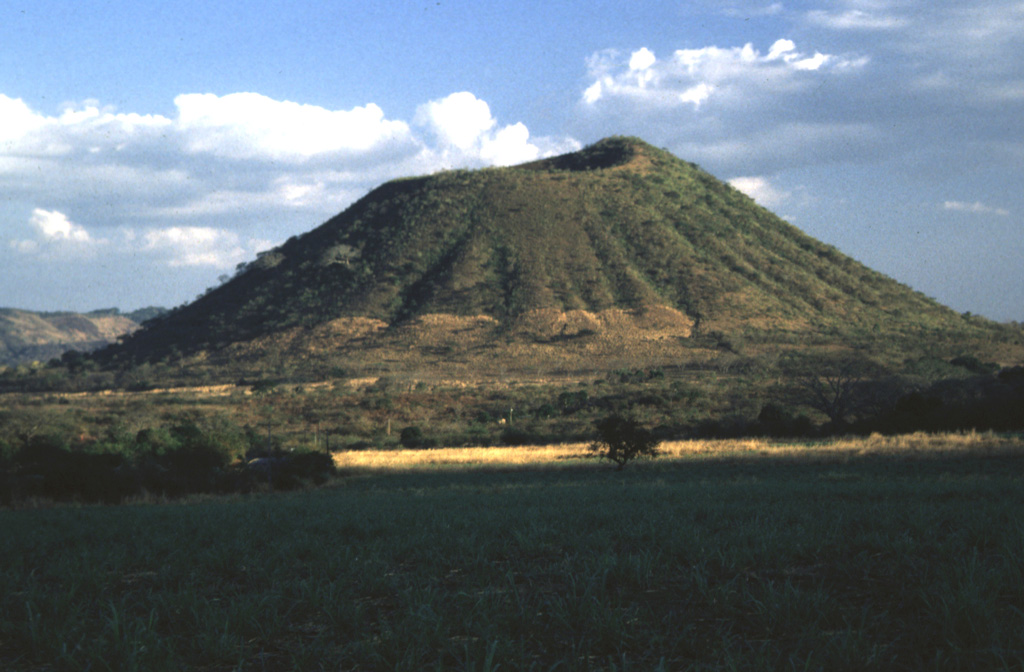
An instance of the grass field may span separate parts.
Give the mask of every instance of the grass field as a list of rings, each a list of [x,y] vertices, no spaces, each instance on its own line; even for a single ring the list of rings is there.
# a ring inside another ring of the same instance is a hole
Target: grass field
[[[0,511],[0,670],[507,670],[1022,669],[1024,660],[1024,440],[994,435],[912,436],[797,445],[748,441],[669,444],[659,460],[629,465],[624,471],[581,457],[582,445],[551,449],[360,452],[337,456],[344,475],[331,487],[307,492],[121,506],[60,507]]]

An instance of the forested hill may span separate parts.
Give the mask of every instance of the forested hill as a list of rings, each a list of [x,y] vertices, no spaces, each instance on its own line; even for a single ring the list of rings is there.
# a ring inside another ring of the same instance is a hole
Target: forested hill
[[[387,182],[326,223],[256,258],[220,287],[153,322],[123,344],[103,351],[103,361],[155,362],[185,354],[239,353],[255,364],[261,357],[293,362],[315,355],[332,366],[348,366],[333,356],[348,348],[344,359],[357,361],[371,344],[388,347],[386,339],[401,332],[403,351],[428,341],[452,343],[472,325],[491,325],[472,348],[508,339],[519,342],[570,336],[666,343],[715,334],[728,341],[874,345],[988,340],[998,325],[964,316],[814,239],[698,167],[635,138],[612,137],[574,153],[513,167],[454,171]],[[658,332],[644,337],[651,313],[657,315]],[[450,335],[438,335],[439,320],[448,320]],[[592,350],[581,364],[595,365]],[[620,317],[624,314],[638,318],[627,325]]]

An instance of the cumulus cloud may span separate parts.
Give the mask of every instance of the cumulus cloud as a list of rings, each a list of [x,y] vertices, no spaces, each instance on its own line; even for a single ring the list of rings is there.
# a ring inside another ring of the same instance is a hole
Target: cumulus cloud
[[[218,268],[231,268],[255,255],[258,251],[272,247],[273,243],[264,239],[242,236],[235,232],[219,228],[198,226],[177,226],[143,229],[121,228],[114,237],[97,239],[84,227],[71,221],[64,213],[36,208],[32,213],[28,222],[35,237],[10,241],[10,248],[21,253],[45,253],[49,256],[73,257],[92,256],[99,246],[103,246],[104,253],[112,256],[146,254],[154,255],[155,261],[172,267],[203,266]]]
[[[749,196],[762,206],[769,208],[774,208],[779,206],[789,199],[791,192],[779,190],[766,178],[762,176],[742,176],[729,180],[729,184]]]
[[[110,109],[100,107],[96,101],[86,101],[79,105],[68,105],[58,116],[47,116],[34,111],[20,99],[13,99],[0,94],[0,158],[5,160],[0,166],[0,175],[9,170],[14,157],[61,158],[119,152],[132,145],[137,146],[160,136],[161,132],[172,124],[171,120],[158,115],[120,114]]]
[[[45,240],[58,241],[71,241],[79,243],[93,242],[87,230],[83,227],[73,223],[63,213],[56,211],[49,211],[37,208],[33,212],[30,219],[30,223],[41,232]]]
[[[816,52],[809,54],[798,50],[794,41],[779,38],[764,55],[750,43],[740,47],[709,47],[676,50],[671,56],[659,60],[647,47],[631,52],[628,57],[614,50],[595,53],[587,62],[592,83],[583,91],[584,104],[595,106],[607,101],[630,100],[643,105],[667,108],[690,106],[698,108],[707,102],[719,99],[736,102],[754,94],[789,92],[810,85],[811,81],[800,73],[819,71],[837,71],[859,68],[867,63],[866,57],[854,57]]]
[[[442,143],[466,151],[479,144],[485,136],[497,123],[492,116],[488,103],[467,92],[457,92],[439,100],[431,101],[419,107],[416,117],[417,122],[433,131]]]
[[[97,245],[105,244],[109,241],[94,238],[85,227],[73,222],[63,213],[59,211],[35,208],[28,219],[29,229],[34,235],[30,238],[10,240],[9,246],[17,252],[28,253],[45,252],[65,256],[91,253]]]
[[[16,220],[0,206],[0,218],[25,228],[26,233],[10,237],[6,247],[28,261],[31,252],[81,256],[103,245],[113,265],[151,258],[152,263],[192,269],[227,269],[342,210],[367,190],[388,179],[446,168],[512,164],[579,148],[572,138],[533,137],[523,122],[499,124],[487,102],[466,91],[424,104],[410,122],[389,118],[376,103],[336,110],[244,92],[225,95],[185,94],[173,98],[176,114],[169,116],[123,113],[92,100],[68,105],[52,116],[35,110],[22,100],[0,94],[0,187],[9,202],[31,210],[31,218]],[[106,237],[94,234],[102,227]]]
[[[864,156],[868,148],[877,148],[880,134],[872,121],[879,107],[860,104],[871,71],[869,54],[807,45],[800,40],[781,37],[761,45],[723,46],[711,45],[659,53],[647,48],[624,52],[609,50],[594,53],[587,61],[589,78],[583,87],[578,110],[580,123],[594,134],[636,134],[718,174],[747,175],[776,174],[783,170],[815,163],[849,160]]]
[[[148,230],[141,235],[142,249],[160,254],[166,257],[166,263],[172,267],[193,266],[208,266],[218,268],[231,268],[243,261],[250,259],[256,251],[268,246],[267,241],[249,239],[244,243],[239,235],[233,232],[209,227],[177,226],[168,228]]]
[[[1009,216],[1010,212],[1006,209],[987,205],[979,201],[971,203],[960,201],[945,201],[942,206],[944,210],[976,214],[1005,216]]]
[[[174,101],[178,111],[176,126],[183,137],[187,151],[212,154],[235,159],[267,158],[280,161],[302,161],[318,155],[364,153],[386,144],[411,142],[409,126],[402,121],[388,120],[380,107],[373,103],[348,110],[330,110],[317,106],[286,101],[278,101],[256,93],[236,93],[223,96],[211,94],[186,94],[177,96]]]
[[[520,122],[501,127],[493,116],[488,103],[469,92],[456,92],[444,98],[425,103],[416,110],[415,123],[429,131],[436,140],[436,147],[427,152],[433,162],[445,167],[453,166],[508,165],[529,161],[578,148],[580,144],[571,139],[555,140],[548,138],[531,138],[528,128]]]
[[[579,147],[572,139],[533,138],[522,122],[499,125],[486,102],[465,91],[423,105],[414,123],[389,118],[376,103],[336,110],[244,92],[225,95],[183,94],[174,98],[175,116],[123,113],[94,101],[68,105],[54,116],[38,112],[21,100],[0,94],[0,188],[8,199],[32,207],[45,201],[65,212],[73,212],[96,227],[159,227],[185,224],[237,229],[268,225],[277,228],[276,239],[286,226],[307,226],[342,209],[368,189],[388,179],[446,168],[516,163]]]
[[[16,147],[15,143],[45,124],[45,118],[32,111],[26,103],[20,99],[12,99],[0,93],[0,144],[4,154],[11,153]]]
[[[81,268],[111,277],[126,269],[178,268],[182,278],[194,278],[232,267],[294,234],[309,229],[345,208],[368,190],[389,179],[451,168],[514,164],[580,148],[570,137],[533,137],[525,124],[514,119],[500,123],[487,102],[466,91],[424,103],[412,120],[390,118],[377,103],[337,109],[272,98],[251,91],[227,94],[185,93],[174,97],[171,115],[125,113],[94,99],[68,104],[52,113],[36,110],[19,98],[0,94],[0,226],[6,235],[0,254],[28,269],[42,257],[76,258]],[[103,249],[104,268],[85,263]]]
[[[646,70],[656,63],[657,59],[653,52],[645,47],[632,53],[628,65],[629,69],[635,71],[641,71]]]

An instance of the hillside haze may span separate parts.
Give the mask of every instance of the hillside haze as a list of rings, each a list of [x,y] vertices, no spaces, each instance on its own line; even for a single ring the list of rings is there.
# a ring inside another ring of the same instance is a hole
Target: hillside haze
[[[695,348],[739,337],[758,343],[814,342],[883,348],[894,340],[985,340],[996,325],[968,319],[810,237],[698,167],[634,138],[614,137],[567,155],[507,168],[447,172],[385,183],[333,219],[244,265],[230,281],[147,326],[103,356],[109,359],[143,361],[200,353],[205,363],[250,361],[257,370],[265,357],[318,367],[388,362],[421,363],[430,356],[471,365],[476,357],[530,354],[538,367],[571,368],[622,364],[627,351],[643,361],[681,361]]]
[[[123,314],[116,309],[97,310],[86,313],[66,312],[40,312],[0,307],[0,365],[14,365],[37,361],[46,361],[72,349],[86,352],[105,346],[138,329],[141,322],[161,313],[161,308],[149,308]]]

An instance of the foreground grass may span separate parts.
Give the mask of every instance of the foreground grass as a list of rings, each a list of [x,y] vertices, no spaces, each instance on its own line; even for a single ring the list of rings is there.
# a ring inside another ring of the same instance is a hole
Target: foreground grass
[[[579,445],[558,468],[471,468],[427,463],[410,452],[405,468],[347,467],[351,476],[333,488],[309,492],[159,505],[0,511],[5,543],[0,551],[0,668],[7,670],[363,670],[884,669],[1020,669],[1024,663],[1024,448],[1019,439],[988,436],[938,438],[919,436],[798,447],[761,443],[681,444],[671,458],[632,466],[621,472],[577,459]]]

